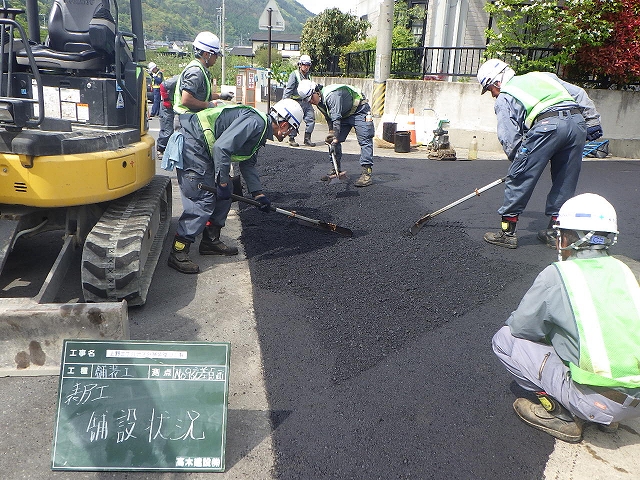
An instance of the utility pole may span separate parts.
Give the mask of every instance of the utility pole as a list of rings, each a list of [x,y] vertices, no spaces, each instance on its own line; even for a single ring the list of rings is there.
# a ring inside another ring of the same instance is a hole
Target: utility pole
[[[271,60],[272,62],[271,54],[272,32],[272,16],[273,8],[267,8],[268,16],[268,63],[269,73],[267,79],[267,111],[271,110],[270,109],[271,99]]]
[[[376,55],[374,77],[374,86],[372,102],[372,113],[374,117],[381,118],[384,112],[384,104],[386,92],[386,82],[390,75],[392,44],[392,37],[394,17],[393,18],[394,4],[393,0],[382,0],[379,11],[378,24],[378,32],[376,48]]]
[[[225,0],[222,0],[222,10],[221,43],[221,47],[223,54],[221,61],[221,88],[225,83],[225,71],[226,61],[225,38],[225,17],[226,13],[225,8]]]

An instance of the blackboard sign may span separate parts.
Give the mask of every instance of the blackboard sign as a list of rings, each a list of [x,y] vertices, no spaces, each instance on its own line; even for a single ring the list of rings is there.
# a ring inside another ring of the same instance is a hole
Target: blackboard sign
[[[52,470],[130,470],[222,472],[225,468],[225,454],[230,348],[229,343],[65,340],[62,357],[56,418],[52,452]]]

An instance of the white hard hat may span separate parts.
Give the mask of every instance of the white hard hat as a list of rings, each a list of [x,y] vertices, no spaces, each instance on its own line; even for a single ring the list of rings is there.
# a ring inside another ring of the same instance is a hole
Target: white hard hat
[[[312,63],[311,59],[309,55],[301,55],[301,56],[298,63],[300,65],[311,65]]]
[[[310,80],[305,80],[300,81],[298,85],[298,94],[302,100],[308,100],[313,93],[317,91],[317,84]]]
[[[613,206],[605,199],[599,195],[590,193],[585,193],[573,197],[565,202],[560,209],[555,227],[553,228],[584,231],[591,231],[613,233],[618,233],[616,212]]]
[[[560,209],[554,229],[569,230],[575,231],[581,238],[564,249],[571,248],[575,249],[586,248],[607,248],[616,243],[618,231],[616,211],[612,205],[604,198],[597,194],[585,193],[571,198],[564,203]],[[614,234],[613,239],[607,238],[608,234]],[[599,233],[606,234],[603,236]]]
[[[220,46],[220,41],[218,37],[214,34],[208,31],[204,31],[199,33],[196,37],[193,43],[193,47],[199,51],[208,52],[217,56],[223,56]]]
[[[297,131],[301,123],[304,114],[302,108],[298,102],[290,98],[279,101],[273,105],[270,112],[271,116],[275,118],[276,122],[285,121]]]
[[[154,62],[149,62],[148,66],[148,70],[150,71],[154,70],[157,66]]]
[[[481,65],[477,74],[477,79],[482,87],[481,95],[487,91],[489,87],[499,81],[503,84],[507,83],[515,74],[514,70],[509,65],[503,61],[498,59],[490,59]]]

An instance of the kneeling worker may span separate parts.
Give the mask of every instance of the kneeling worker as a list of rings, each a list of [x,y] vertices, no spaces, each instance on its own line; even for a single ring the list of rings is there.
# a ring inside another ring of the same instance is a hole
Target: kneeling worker
[[[270,201],[263,193],[256,167],[258,149],[275,136],[280,141],[299,128],[303,115],[301,106],[291,98],[274,104],[267,115],[245,105],[227,105],[205,109],[197,113],[179,115],[180,132],[183,136],[182,166],[177,169],[177,177],[181,192],[184,211],[179,219],[176,234],[168,261],[168,265],[182,273],[198,273],[200,267],[189,258],[190,246],[199,234],[204,233],[198,252],[203,255],[236,255],[239,249],[224,244],[220,239],[220,232],[225,223],[231,204],[232,185],[229,176],[231,162],[239,162],[240,171],[253,198],[261,203],[260,210],[266,213],[270,211]],[[217,187],[217,195],[198,188],[199,183]]]
[[[567,200],[560,209],[556,223],[558,260],[540,273],[504,326],[493,336],[493,350],[521,388],[535,393],[540,403],[524,398],[517,398],[513,405],[516,414],[527,424],[566,442],[581,441],[585,421],[596,423],[605,432],[614,431],[620,421],[640,417],[640,365],[637,360],[640,349],[640,288],[634,274],[624,263],[609,255],[608,248],[616,242],[618,231],[616,213],[612,205],[598,194],[582,194]]]

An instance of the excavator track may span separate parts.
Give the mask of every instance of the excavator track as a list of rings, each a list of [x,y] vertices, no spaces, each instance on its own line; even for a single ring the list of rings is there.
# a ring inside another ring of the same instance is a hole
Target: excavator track
[[[83,249],[81,275],[85,302],[112,302],[126,300],[129,306],[143,305],[168,232],[172,213],[171,181],[169,177],[156,175],[146,187],[111,203],[87,237]]]

